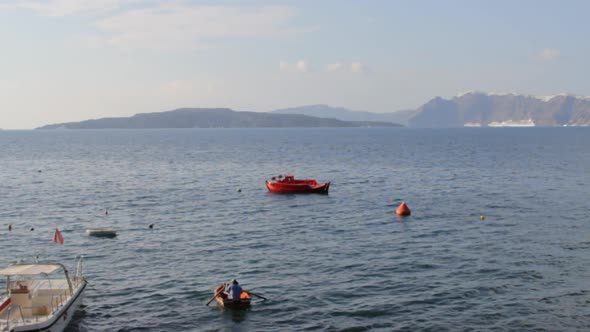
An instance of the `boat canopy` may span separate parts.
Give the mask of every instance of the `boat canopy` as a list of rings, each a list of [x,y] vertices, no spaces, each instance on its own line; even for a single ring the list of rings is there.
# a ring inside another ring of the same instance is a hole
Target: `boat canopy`
[[[19,275],[28,275],[49,274],[54,272],[62,268],[62,264],[16,264],[0,270],[0,275],[6,276]]]

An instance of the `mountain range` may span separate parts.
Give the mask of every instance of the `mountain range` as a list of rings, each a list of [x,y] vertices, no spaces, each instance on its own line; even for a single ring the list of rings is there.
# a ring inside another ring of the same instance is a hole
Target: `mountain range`
[[[120,129],[127,128],[131,129],[150,128],[246,128],[283,127],[401,127],[401,125],[387,122],[365,121],[346,121],[335,119],[321,118],[297,114],[281,114],[250,112],[239,112],[224,108],[185,108],[164,112],[142,113],[129,117],[107,118],[47,125],[36,129]]]
[[[279,113],[304,114],[330,118],[341,119],[392,121],[412,127],[433,128],[456,127],[504,127],[547,126],[590,126],[590,98],[564,94],[548,97],[539,97],[527,95],[511,94],[492,94],[480,92],[468,92],[449,99],[438,97],[434,98],[415,110],[410,110],[388,113],[375,113],[360,111],[352,111],[344,108],[332,107],[325,105],[316,105],[297,107],[273,111]]]
[[[590,98],[564,94],[548,97],[540,97],[507,93],[509,94],[491,94],[480,92],[470,92],[448,99],[437,97],[431,100],[417,109],[416,113],[409,121],[410,127],[454,127],[475,126],[479,127],[516,126],[590,126]]]
[[[334,107],[327,105],[319,104],[317,105],[311,105],[274,110],[272,113],[283,114],[300,114],[317,117],[338,119],[345,121],[372,121],[397,123],[405,125],[408,125],[408,120],[416,114],[416,110],[403,110],[394,112],[382,113],[376,113],[364,111],[355,111],[340,107]]]

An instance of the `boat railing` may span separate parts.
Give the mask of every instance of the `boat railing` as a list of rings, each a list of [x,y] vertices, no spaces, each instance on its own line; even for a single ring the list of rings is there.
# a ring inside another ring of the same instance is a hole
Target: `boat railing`
[[[83,255],[76,256],[75,263],[75,269],[71,279],[73,284],[73,287],[76,288],[84,281],[85,281],[83,272],[84,268],[84,262],[83,257]]]
[[[83,258],[85,258],[81,255],[77,255],[75,259],[75,268],[73,276],[75,277],[79,277],[79,278],[83,277],[83,267],[84,269],[83,262],[84,264]]]
[[[69,290],[63,288],[59,293],[45,294],[41,294],[36,296],[35,298],[40,299],[36,303],[36,305],[30,307],[31,310],[37,309],[37,313],[41,311],[43,307],[47,308],[48,314],[54,314],[68,301],[69,297]],[[39,316],[38,314],[32,316]]]
[[[43,281],[40,279],[36,282],[32,283],[32,288],[31,286],[30,292],[32,295],[32,297],[37,297],[41,289],[44,289]],[[48,287],[50,290],[52,287],[51,279],[49,275],[45,273],[41,273],[42,276],[43,274],[46,278]]]
[[[7,308],[7,313],[6,320],[5,324],[1,324],[2,330],[5,330],[10,331],[12,326],[17,325],[18,325],[18,319],[10,319],[13,314],[13,307],[14,309],[18,308],[18,312],[20,315],[20,319],[22,322],[22,324],[25,324],[24,316],[23,313],[22,308],[20,305],[12,304]]]
[[[64,289],[64,292],[59,294],[53,295],[51,301],[52,310],[52,314],[53,314],[61,308],[68,299],[68,291]]]

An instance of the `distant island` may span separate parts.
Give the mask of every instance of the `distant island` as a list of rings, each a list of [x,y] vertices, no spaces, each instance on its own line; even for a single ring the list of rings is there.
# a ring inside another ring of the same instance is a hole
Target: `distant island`
[[[402,127],[402,125],[389,122],[371,121],[345,121],[336,119],[322,118],[298,114],[279,114],[256,112],[240,112],[225,108],[183,108],[164,112],[142,113],[129,117],[107,118],[46,125],[35,129],[131,129],[164,128],[276,128],[299,127]]]
[[[546,97],[541,97],[511,93],[501,94],[478,92],[468,92],[449,99],[436,97],[414,110],[380,113],[350,110],[342,107],[334,107],[327,105],[311,105],[281,109],[270,112],[240,112],[225,108],[184,108],[166,112],[142,113],[129,117],[99,119],[47,125],[36,129],[114,129],[169,128],[275,128],[298,127],[401,127],[405,126],[419,128],[486,127],[521,127],[590,126],[590,98],[564,94]]]

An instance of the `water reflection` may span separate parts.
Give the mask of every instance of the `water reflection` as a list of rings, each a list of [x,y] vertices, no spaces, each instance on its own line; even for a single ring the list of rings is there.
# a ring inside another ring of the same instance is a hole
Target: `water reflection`
[[[230,318],[233,322],[240,323],[245,321],[248,313],[250,310],[250,308],[240,309],[231,309],[223,307],[218,306],[220,311],[223,313],[223,317],[226,318]]]

